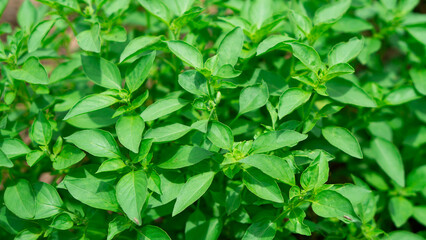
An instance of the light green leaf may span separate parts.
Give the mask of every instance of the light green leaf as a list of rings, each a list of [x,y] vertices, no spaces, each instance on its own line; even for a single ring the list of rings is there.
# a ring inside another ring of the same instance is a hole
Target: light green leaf
[[[147,196],[147,176],[143,170],[139,170],[137,171],[133,171],[127,174],[121,178],[117,184],[116,189],[116,194],[117,200],[120,206],[124,211],[130,220],[134,222],[135,224],[140,225],[142,224],[141,212]]]
[[[246,87],[241,91],[239,99],[239,115],[255,110],[262,107],[268,102],[269,94],[268,87],[267,85],[263,80],[261,84]]]
[[[149,73],[154,61],[156,56],[156,52],[155,51],[151,52],[151,53],[141,57],[138,61],[132,64],[132,66],[127,69],[125,82],[130,92],[133,92],[140,88],[140,87],[145,81]]]
[[[137,240],[171,240],[171,239],[165,231],[160,228],[156,226],[151,225],[147,225],[143,227],[139,233],[138,231]]]
[[[174,216],[178,214],[184,210],[200,198],[207,191],[211,184],[215,175],[215,172],[206,172],[190,177],[184,185],[178,196],[175,204],[173,209],[172,216]]]
[[[207,79],[200,73],[194,70],[190,70],[184,72],[179,75],[178,80],[179,85],[184,89],[189,92],[196,95],[207,96],[208,96],[209,92],[208,91]]]
[[[120,63],[121,63],[141,53],[154,45],[160,41],[161,37],[155,36],[142,36],[135,38],[130,41],[121,54],[120,59]]]
[[[99,53],[101,49],[100,26],[100,23],[95,23],[91,28],[91,29],[80,32],[76,37],[78,45],[80,46],[83,50],[92,52]]]
[[[426,205],[421,205],[423,206],[415,206],[413,212],[413,217],[420,223],[424,226],[426,226]]]
[[[413,212],[413,207],[412,203],[408,200],[402,197],[392,197],[389,202],[389,212],[392,220],[397,228],[398,228],[405,224],[410,217],[412,216]]]
[[[12,77],[18,80],[20,80],[33,84],[39,84],[46,85],[49,83],[49,79],[47,73],[45,69],[36,57],[29,57],[24,63],[22,68],[17,70],[12,70],[10,73]]]
[[[403,162],[400,154],[397,148],[390,142],[381,138],[374,138],[371,143],[371,149],[374,155],[374,158],[378,164],[387,175],[401,186],[405,186],[405,175]]]
[[[290,45],[288,44],[296,40],[287,36],[281,35],[271,35],[264,40],[258,45],[256,55],[261,55],[276,49],[280,49],[290,51],[292,50]]]
[[[221,67],[228,64],[233,67],[237,62],[242,50],[244,40],[244,36],[243,32],[241,28],[237,27],[228,33],[226,35],[222,40],[218,48],[218,49],[213,69],[215,75]]]
[[[179,123],[175,123],[175,124],[168,125],[163,127],[159,127],[154,129],[150,129],[145,133],[144,138],[145,139],[149,139],[149,138],[153,139],[153,142],[167,142],[176,140],[182,137],[192,129],[192,128],[185,125]]]
[[[411,68],[409,72],[411,78],[417,91],[424,95],[426,95],[426,69],[419,69]]]
[[[312,203],[312,208],[315,213],[320,216],[326,218],[337,218],[343,221],[357,222],[359,220],[352,207],[351,202],[340,194],[334,191],[329,190],[325,190],[316,195]]]
[[[203,67],[203,57],[199,50],[193,46],[183,41],[175,40],[171,41],[168,41],[167,44],[170,50],[179,58],[186,63],[193,67],[197,69],[202,69]]]
[[[274,202],[281,203],[285,202],[282,196],[281,191],[277,183],[270,177],[266,175],[256,168],[251,167],[243,170],[243,182],[246,187],[254,194],[260,198]]]
[[[357,86],[351,82],[347,80],[339,78],[334,78],[326,83],[327,92],[331,98],[339,102],[364,107],[369,107],[373,108],[377,107],[375,100],[370,96],[361,88]]]
[[[255,154],[238,161],[240,162],[256,168],[260,170],[271,177],[290,185],[295,185],[295,177],[293,169],[285,159],[273,155]]]
[[[423,26],[411,26],[406,28],[407,32],[415,39],[419,42],[423,44],[424,45],[426,45],[426,28]]]
[[[20,140],[18,139],[9,139],[5,138],[7,139],[0,139],[0,149],[7,157],[7,158],[11,159],[19,157],[25,155],[30,152],[30,150],[26,144]]]
[[[119,100],[111,96],[104,94],[94,94],[87,96],[78,101],[70,110],[66,115],[63,120],[68,120],[68,119],[82,114],[91,112],[108,107],[118,102]]]
[[[121,144],[130,150],[136,153],[139,151],[139,146],[142,139],[142,135],[145,127],[145,124],[141,117],[137,115],[131,115],[127,116],[121,116],[116,123],[116,132],[119,140]]]
[[[196,146],[192,146],[186,145],[181,147],[180,147],[176,153],[171,157],[158,165],[157,166],[164,169],[177,169],[182,168],[196,164],[206,159],[207,159],[214,154],[204,149]]]
[[[51,185],[43,182],[38,182],[33,185],[34,192],[35,198],[35,214],[34,219],[39,219],[48,218],[57,214],[61,212],[63,203],[58,193],[55,188]]]
[[[159,0],[138,0],[139,3],[149,12],[160,19],[166,23],[170,23],[171,19],[172,19],[172,15],[169,9],[165,3],[163,1]]]
[[[355,58],[359,55],[362,50],[364,46],[364,40],[362,39],[352,38],[347,42],[339,43],[332,48],[328,55],[328,64],[329,66],[333,66],[340,63],[345,63]]]
[[[93,129],[95,130],[85,130],[79,131],[65,138],[68,141],[72,143],[82,150],[86,151],[95,156],[100,157],[115,158],[120,157],[120,151],[117,144],[114,139],[112,135],[108,132],[103,130]]]
[[[81,55],[83,69],[88,78],[95,83],[103,87],[112,89],[116,89],[121,90],[121,77],[120,72],[117,66],[111,62],[97,56],[93,56]]]
[[[24,179],[20,179],[17,183],[11,186],[7,187],[4,193],[4,202],[7,208],[17,216],[23,219],[33,219],[35,215],[36,211],[35,195],[32,187],[28,181]]]
[[[312,47],[301,43],[292,43],[290,44],[291,46],[293,51],[293,55],[298,59],[308,68],[314,72],[318,72],[321,68],[323,63],[322,62],[320,57],[316,50]]]
[[[74,146],[69,144],[65,144],[62,150],[59,155],[55,157],[53,161],[53,165],[54,169],[59,170],[65,169],[81,161],[86,155],[83,151]]]
[[[274,131],[262,134],[254,140],[253,145],[251,151],[253,153],[262,153],[267,152],[286,147],[290,147],[294,146],[299,142],[305,140],[308,136],[304,134],[301,134],[295,131],[291,130],[281,130],[279,131]]]
[[[232,131],[229,127],[222,123],[216,121],[212,121],[209,125],[207,133],[207,138],[217,147],[225,149],[230,150],[233,148],[234,138],[232,132]]]
[[[268,220],[261,220],[263,221],[256,222],[250,225],[243,236],[242,240],[270,240],[274,239],[276,232],[276,227],[277,227],[275,222]]]
[[[97,167],[96,165],[86,165],[86,166],[75,169],[66,176],[63,181],[66,188],[74,198],[91,207],[115,212],[119,212],[119,206],[116,197],[115,183],[116,181],[116,173],[111,174],[107,173],[103,173],[95,174]]]
[[[117,171],[122,169],[126,167],[127,166],[123,161],[123,160],[117,158],[115,159],[109,159],[103,162],[102,163],[100,167],[98,169],[96,173],[106,172]]]
[[[188,102],[182,99],[178,98],[165,98],[167,99],[162,99],[158,100],[149,106],[142,112],[141,116],[144,121],[152,121],[169,114],[174,112],[182,108],[188,104]]]
[[[300,183],[303,188],[304,189],[309,191],[310,190],[317,189],[324,185],[328,180],[329,172],[329,168],[327,159],[324,156],[322,152],[320,152],[320,153],[310,164],[303,172],[300,179]]]
[[[416,92],[415,88],[411,86],[403,86],[393,90],[386,96],[384,100],[387,104],[392,105],[400,105],[421,98],[422,96]]]
[[[311,231],[309,227],[309,226],[304,223],[304,219],[306,216],[305,212],[300,208],[295,208],[291,210],[289,214],[289,218],[288,222],[285,223],[285,227],[292,232],[303,235],[307,236],[311,236]]]
[[[107,240],[112,240],[115,236],[131,227],[131,223],[126,217],[118,215],[118,216],[113,219],[108,225],[108,233]]]
[[[50,226],[51,227],[60,230],[66,230],[71,229],[74,225],[74,223],[68,213],[63,213],[58,215],[53,219],[53,220]]]
[[[27,0],[23,1],[16,16],[16,19],[19,25],[24,31],[29,32],[32,26],[37,20],[37,10],[31,2],[30,0]]]
[[[44,152],[40,150],[33,150],[27,154],[26,157],[27,164],[31,167],[42,159],[46,156]]]
[[[46,118],[43,112],[39,112],[38,116],[33,123],[30,130],[30,136],[31,140],[41,145],[48,145],[52,137],[52,128],[49,122]]]
[[[336,77],[348,74],[354,73],[355,71],[353,67],[347,63],[339,63],[332,66],[327,70],[326,74],[323,79],[325,80],[329,80]]]
[[[279,119],[281,119],[285,116],[291,113],[299,107],[308,101],[311,95],[311,92],[306,91],[299,88],[288,88],[280,97],[278,107],[278,113]]]
[[[412,190],[415,191],[422,191],[425,187],[426,189],[426,165],[424,165],[419,167],[418,167],[409,173],[407,179],[407,187]]]
[[[318,9],[315,13],[314,19],[313,20],[315,25],[326,24],[330,24],[335,22],[341,18],[346,12],[349,8],[351,4],[351,0],[341,0],[339,1],[332,2],[330,3],[325,5]]]
[[[28,40],[28,51],[29,53],[33,52],[39,48],[42,44],[43,39],[44,39],[51,29],[55,23],[57,21],[53,20],[48,20],[46,21],[40,22],[32,31]]]
[[[5,153],[0,149],[0,167],[3,167],[10,168],[14,166],[13,162],[9,159]]]
[[[361,159],[363,158],[363,154],[360,146],[357,140],[353,134],[348,130],[341,127],[329,126],[322,129],[322,133],[325,139],[332,145],[338,148],[348,154],[354,157]]]

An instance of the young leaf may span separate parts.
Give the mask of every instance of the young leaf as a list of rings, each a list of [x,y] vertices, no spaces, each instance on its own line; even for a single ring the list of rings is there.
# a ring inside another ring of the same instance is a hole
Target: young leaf
[[[285,147],[291,147],[296,145],[297,143],[306,139],[308,135],[298,133],[298,132],[290,130],[282,130],[278,131],[274,131],[262,134],[254,140],[253,145],[251,151],[253,153],[262,153],[271,151]]]
[[[322,79],[327,80],[329,80],[336,77],[348,74],[354,73],[355,71],[352,66],[347,63],[339,63],[332,66],[328,69],[326,74],[324,78]]]
[[[50,226],[51,227],[60,230],[66,230],[71,229],[74,225],[74,223],[68,213],[61,213],[63,214],[58,214],[53,220]]]
[[[279,119],[281,119],[285,116],[291,113],[303,104],[307,102],[311,96],[311,92],[306,91],[299,88],[289,88],[280,96],[278,108],[278,113]]]
[[[20,27],[23,29],[28,32],[36,21],[37,19],[37,10],[31,2],[30,0],[25,0],[20,7],[18,12],[17,15],[17,21]]]
[[[357,158],[362,159],[363,157],[362,151],[357,140],[350,131],[344,128],[340,127],[329,126],[322,129],[322,133],[325,139],[332,145],[340,149],[346,153],[352,156]]]
[[[340,63],[345,63],[355,58],[359,55],[362,50],[364,46],[364,42],[363,39],[351,38],[348,42],[340,43],[334,46],[329,53],[328,58],[328,64],[329,66],[333,66]]]
[[[306,168],[303,172],[300,179],[300,183],[303,188],[304,189],[310,191],[308,190],[318,189],[328,181],[329,171],[328,161],[326,159],[323,155],[323,153],[320,153],[315,159],[315,160],[310,163],[309,167]]]
[[[260,198],[274,202],[280,203],[284,202],[281,191],[277,183],[270,177],[266,175],[256,168],[251,167],[243,170],[243,182],[246,187],[253,193]]]
[[[142,135],[145,127],[145,124],[141,117],[137,115],[130,115],[128,116],[121,116],[116,123],[116,132],[120,143],[130,150],[136,153],[138,152],[140,143],[142,139]]]
[[[65,144],[62,150],[59,155],[55,157],[53,161],[53,165],[54,169],[59,170],[65,169],[81,161],[86,155],[83,151],[74,146],[69,144]]]
[[[310,46],[300,43],[296,43],[296,42],[290,44],[292,48],[293,51],[293,55],[298,59],[308,68],[314,72],[318,72],[321,68],[322,66],[322,62],[320,57],[316,50]]]
[[[136,171],[132,171],[121,178],[117,184],[116,189],[116,194],[117,200],[120,206],[124,211],[130,220],[134,222],[135,224],[140,225],[142,224],[141,211],[145,202],[147,194],[147,176],[143,170]]]
[[[353,209],[352,205],[349,200],[344,197],[340,194],[334,191],[329,190],[325,190],[316,195],[312,203],[312,210],[318,215],[325,218],[330,218],[334,217],[339,219],[343,221],[357,222],[359,220]]]
[[[203,57],[199,50],[193,46],[183,41],[173,40],[175,41],[168,41],[167,44],[170,50],[179,58],[186,63],[193,67],[197,69],[202,69],[203,67]]]
[[[154,61],[156,56],[156,52],[155,51],[151,52],[151,53],[141,57],[138,61],[134,63],[127,69],[125,82],[127,87],[131,93],[137,90],[145,81],[149,73]]]
[[[82,114],[91,112],[108,107],[118,102],[119,100],[111,96],[103,94],[93,94],[83,98],[74,105],[64,118],[64,120],[68,120],[68,119]]]
[[[188,102],[182,99],[178,98],[165,98],[167,99],[162,99],[157,101],[149,106],[142,112],[141,116],[144,121],[149,122],[147,121],[152,121],[159,118],[174,112],[182,108],[186,105],[188,104]]]
[[[408,200],[402,197],[392,197],[389,202],[389,210],[391,218],[394,223],[396,227],[400,227],[407,222],[407,220],[411,217],[414,212],[412,203]]]
[[[33,123],[30,130],[30,136],[31,140],[41,145],[48,145],[52,137],[52,128],[49,122],[46,118],[43,112],[39,112],[38,116],[36,119]]]
[[[216,121],[212,121],[209,125],[207,133],[207,138],[215,145],[220,148],[230,150],[233,148],[234,138],[232,132],[230,128],[224,124]]]
[[[164,169],[177,169],[193,165],[211,157],[214,154],[210,152],[209,151],[199,147],[186,145],[179,148],[177,152],[170,158],[163,162],[158,165],[157,166]]]
[[[127,165],[120,159],[109,159],[105,161],[104,161],[98,169],[96,173],[106,172],[117,171],[122,169],[126,167]]]
[[[172,216],[174,216],[178,214],[184,210],[196,201],[207,191],[211,184],[215,175],[215,172],[206,172],[190,177],[185,184],[177,197],[177,199],[173,209]]]
[[[98,157],[102,157],[113,158],[120,157],[120,151],[113,137],[109,132],[102,130],[94,129],[96,130],[85,130],[79,131],[65,138],[68,141],[72,143],[81,149],[88,152],[93,155]]]
[[[268,101],[269,95],[268,87],[266,83],[262,82],[261,84],[246,87],[241,91],[239,99],[239,111],[238,115],[242,115],[243,114],[257,109],[264,106]]]
[[[138,0],[139,3],[149,12],[160,19],[166,23],[169,23],[171,20],[172,19],[171,14],[169,9],[163,1],[142,0]]]
[[[209,94],[208,90],[207,79],[200,73],[194,70],[190,70],[184,72],[179,75],[178,80],[179,85],[184,89],[189,92],[196,95],[208,96]]]
[[[405,175],[403,162],[400,154],[397,148],[390,142],[381,138],[374,138],[371,143],[371,148],[374,155],[374,158],[378,164],[387,175],[401,186],[405,186]]]
[[[95,83],[103,87],[112,89],[116,89],[121,90],[121,76],[118,67],[114,64],[102,58],[94,56],[81,55],[83,69],[88,78]]]
[[[83,49],[83,50],[92,52],[99,53],[101,49],[100,26],[99,23],[95,23],[91,28],[91,29],[80,32],[76,37],[78,45]]]
[[[238,162],[240,162],[256,168],[260,170],[271,177],[278,180],[290,185],[295,185],[295,178],[293,170],[286,160],[276,156],[270,155],[258,154],[254,154],[243,159]]]
[[[36,211],[35,195],[32,187],[28,181],[24,179],[20,179],[17,183],[11,186],[7,187],[4,193],[4,202],[7,208],[17,216],[23,219],[33,219],[35,215]]]
[[[24,63],[22,68],[20,69],[11,71],[10,73],[12,77],[18,80],[20,80],[33,84],[39,84],[46,85],[49,83],[49,79],[47,73],[45,69],[36,57],[29,57]]]

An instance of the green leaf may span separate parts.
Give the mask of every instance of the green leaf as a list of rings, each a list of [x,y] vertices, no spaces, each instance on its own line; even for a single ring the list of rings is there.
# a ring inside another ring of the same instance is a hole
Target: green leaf
[[[81,66],[81,62],[80,59],[76,58],[72,59],[72,60],[62,63],[55,68],[52,72],[50,76],[50,83],[54,83],[64,79],[68,77],[70,75],[78,68]]]
[[[289,217],[288,222],[285,223],[285,228],[286,228],[292,232],[303,235],[307,236],[311,236],[311,231],[309,227],[309,226],[304,223],[304,220],[306,216],[305,212],[300,208],[293,208],[289,213]]]
[[[81,55],[83,69],[88,78],[95,83],[103,87],[112,89],[116,89],[121,90],[121,76],[118,67],[114,64],[100,57],[94,56]]]
[[[111,96],[104,94],[94,94],[87,96],[78,101],[70,110],[66,115],[63,120],[67,120],[75,116],[81,115],[82,114],[91,112],[108,107],[118,102],[119,100]]]
[[[74,225],[74,223],[68,213],[63,213],[58,215],[53,219],[53,220],[50,226],[51,227],[60,230],[66,230],[71,229]]]
[[[328,181],[329,172],[329,168],[327,159],[324,157],[323,153],[320,153],[310,164],[303,172],[300,179],[300,185],[307,191],[320,188],[322,186]]]
[[[405,224],[409,218],[413,215],[414,211],[412,203],[408,200],[402,197],[392,197],[389,202],[389,210],[391,218],[397,228],[398,228]]]
[[[12,77],[18,80],[20,80],[33,84],[37,84],[46,85],[49,83],[49,79],[47,73],[45,69],[36,57],[29,57],[24,63],[22,68],[17,70],[12,70],[10,73]]]
[[[141,116],[144,121],[152,121],[169,114],[174,112],[182,108],[188,104],[188,102],[182,99],[178,98],[165,98],[167,99],[162,99],[155,102],[149,106],[142,112]]]
[[[80,32],[76,37],[78,45],[84,50],[87,51],[98,53],[100,53],[101,47],[100,29],[100,25],[99,23],[95,23],[91,28],[91,29]]]
[[[412,232],[401,230],[397,230],[399,231],[394,231],[388,234],[388,237],[384,239],[386,240],[423,240],[425,239],[421,236]]]
[[[183,41],[175,40],[171,41],[167,42],[168,47],[176,56],[189,65],[197,69],[202,69],[203,67],[203,57],[199,50],[193,46]]]
[[[81,161],[86,155],[83,151],[74,146],[69,144],[65,144],[62,150],[59,155],[55,157],[53,161],[53,165],[54,169],[59,170],[65,169]]]
[[[228,216],[234,212],[237,211],[241,204],[241,194],[243,187],[243,185],[239,183],[232,182],[228,182],[227,186],[226,187],[226,200],[225,204],[226,212]]]
[[[160,19],[166,23],[168,23],[171,21],[172,17],[172,16],[169,9],[163,1],[157,0],[159,1],[149,0],[138,0],[139,3],[149,12]]]
[[[304,134],[301,134],[295,131],[289,130],[281,130],[279,131],[274,131],[262,134],[254,140],[253,145],[251,151],[253,153],[262,153],[267,152],[286,147],[290,147],[294,146],[299,142],[305,140],[308,136]]]
[[[46,118],[43,112],[39,112],[38,116],[33,123],[30,130],[30,136],[31,140],[41,145],[48,145],[52,137],[52,128],[49,122]]]
[[[292,50],[290,45],[288,44],[290,43],[294,41],[295,41],[295,39],[287,36],[279,35],[273,35],[268,37],[264,40],[258,45],[256,55],[261,55],[276,49],[280,49],[290,51]]]
[[[137,115],[131,115],[127,116],[121,116],[116,124],[116,132],[119,140],[121,144],[130,150],[136,153],[139,151],[139,146],[142,139],[142,135],[145,127],[145,124],[141,117]]]
[[[95,174],[97,166],[93,165],[85,165],[87,166],[75,169],[68,174],[63,180],[66,188],[74,198],[91,207],[115,212],[119,212],[119,206],[116,197],[115,183],[116,181],[116,174],[103,173]]]
[[[43,40],[47,35],[55,23],[57,21],[53,20],[49,20],[41,22],[40,22],[32,31],[28,40],[28,51],[29,53],[33,52],[42,46],[42,42]]]
[[[95,129],[93,130],[85,130],[79,131],[65,138],[68,141],[72,143],[81,149],[88,152],[93,155],[98,157],[102,157],[113,158],[120,157],[120,151],[113,137],[109,132],[102,130]]]
[[[190,215],[186,223],[185,228],[185,240],[196,240],[200,239],[213,240],[218,239],[222,230],[222,224],[221,220],[217,218],[213,218],[207,219],[201,211],[198,208],[195,212]]]
[[[249,16],[250,20],[251,23],[256,26],[257,29],[260,29],[265,21],[273,15],[273,10],[275,10],[271,7],[273,6],[273,1],[271,0],[257,0],[253,2],[252,1],[250,8],[250,12]]]
[[[316,50],[310,46],[300,43],[296,43],[296,42],[290,44],[292,48],[293,54],[296,58],[300,60],[304,65],[312,71],[314,72],[318,72],[321,68],[323,63],[322,62],[320,57]]]
[[[342,0],[340,1],[332,2],[323,6],[316,11],[315,14],[313,21],[315,25],[326,24],[330,24],[335,22],[341,18],[346,12],[349,8],[351,4],[351,0]]]
[[[211,184],[215,175],[215,172],[205,172],[200,174],[190,177],[184,185],[178,196],[175,204],[173,209],[172,216],[174,216],[178,214],[184,210],[200,198],[207,191]]]
[[[268,102],[269,94],[268,88],[267,84],[263,81],[261,82],[263,83],[252,86],[245,87],[242,91],[241,91],[239,99],[239,111],[238,115],[242,115],[243,114],[257,109],[262,107]]]
[[[329,66],[333,66],[340,63],[345,63],[357,57],[361,52],[364,46],[364,40],[362,39],[352,38],[347,42],[339,43],[332,48],[328,55],[328,64]]]
[[[417,91],[424,95],[426,95],[426,70],[424,69],[419,69],[412,68],[409,72],[411,78]]]
[[[39,219],[48,218],[57,214],[64,210],[62,208],[63,202],[55,188],[52,185],[40,182],[33,184],[34,193],[35,197],[35,214],[34,219]]]
[[[385,97],[384,101],[389,105],[400,105],[421,98],[422,96],[416,92],[415,88],[411,86],[403,86],[393,90]]]
[[[7,208],[17,216],[23,219],[33,219],[35,215],[36,211],[35,195],[32,187],[28,181],[24,179],[20,179],[17,183],[11,186],[7,187],[4,193],[4,202]]]
[[[120,206],[124,211],[130,220],[136,224],[140,226],[142,223],[141,212],[147,196],[147,176],[143,170],[136,171],[132,171],[121,178],[117,184],[116,189],[116,194],[117,200]]]
[[[102,35],[102,39],[109,41],[116,42],[126,42],[127,38],[127,34],[126,29],[122,26],[112,26],[111,30],[107,33],[103,33]],[[111,5],[115,4],[118,5],[122,5],[119,7],[126,7],[124,3],[124,6],[121,1],[114,0],[116,1],[107,2],[112,4]],[[129,4],[130,2],[130,0],[124,0],[128,2],[126,3]]]
[[[262,220],[262,221],[251,224],[249,228],[248,228],[243,236],[242,240],[270,240],[274,239],[276,233],[276,229],[277,227],[275,223],[269,220]]]
[[[299,88],[289,88],[281,95],[279,99],[278,112],[279,119],[281,119],[285,116],[291,113],[299,107],[308,101],[311,95],[311,92],[306,91]]]
[[[237,27],[225,35],[220,44],[217,53],[215,61],[213,68],[215,75],[223,65],[228,65],[234,66],[237,62],[242,50],[244,40],[244,36],[243,32],[241,28]]]
[[[33,150],[27,154],[26,157],[27,164],[31,167],[42,159],[46,156],[44,152],[40,150]]]
[[[29,32],[32,26],[37,20],[37,10],[31,2],[30,0],[25,0],[20,7],[16,17],[17,21],[19,25],[24,31]]]
[[[387,175],[401,186],[405,186],[405,175],[403,162],[400,154],[397,148],[390,142],[381,138],[376,138],[371,141],[371,149],[374,155],[374,158],[378,164]]]
[[[277,183],[270,177],[266,175],[259,170],[251,167],[243,170],[243,182],[246,187],[253,193],[260,198],[274,202],[281,203],[285,202],[282,196],[281,191]]]
[[[161,37],[155,36],[141,36],[136,38],[135,38],[130,41],[121,54],[120,59],[120,63],[130,59],[135,56],[139,54],[158,43],[160,41]]]
[[[149,139],[149,138],[153,139],[153,142],[167,142],[176,140],[182,137],[192,129],[192,128],[182,124],[178,123],[173,124],[162,127],[159,127],[154,129],[150,129],[145,133],[144,138],[145,139]]]
[[[98,169],[96,173],[106,172],[117,171],[122,169],[126,167],[127,165],[120,159],[109,159],[105,161],[104,161]]]
[[[375,100],[370,96],[361,88],[357,86],[351,82],[347,80],[339,78],[334,78],[326,83],[327,91],[328,95],[334,100],[344,103],[364,107],[369,107],[373,108],[377,107]]]
[[[344,128],[340,127],[333,126],[329,126],[322,129],[322,133],[325,139],[332,145],[338,148],[348,154],[354,157],[361,159],[363,158],[363,154],[360,146],[355,136],[348,130]]]
[[[419,167],[418,167],[409,173],[407,179],[407,188],[408,188],[414,191],[422,191],[425,187],[426,189],[426,165],[424,165]]]
[[[0,167],[12,168],[14,165],[13,163],[1,149],[0,151]]]
[[[27,229],[26,229],[20,232],[15,236],[14,240],[37,240],[40,236],[42,233],[41,229],[35,228],[36,227],[32,227]]]
[[[20,140],[18,139],[9,139],[5,138],[7,139],[0,139],[0,150],[8,157],[6,158],[12,159],[25,155],[30,152],[30,150],[26,144]]]
[[[285,159],[273,155],[255,154],[238,161],[240,162],[256,168],[273,178],[290,185],[295,185],[295,178],[293,169]]]
[[[422,206],[415,206],[413,212],[413,217],[420,223],[424,226],[426,226],[426,206],[424,205]]]
[[[131,224],[126,217],[118,215],[113,220],[109,222],[108,227],[108,233],[107,240],[112,240],[115,236],[131,227]]]
[[[158,165],[157,166],[164,169],[177,169],[182,168],[196,164],[206,159],[210,158],[213,154],[207,150],[204,149],[196,146],[192,146],[186,145],[185,146],[181,146],[175,154],[171,157],[166,160]]]
[[[357,222],[359,220],[353,209],[351,202],[340,194],[334,191],[329,190],[325,190],[316,195],[312,203],[312,208],[315,213],[320,216],[326,218],[337,218],[343,221]]]
[[[234,138],[232,132],[232,131],[229,127],[222,123],[216,121],[212,121],[209,125],[207,133],[207,138],[217,147],[225,149],[230,150],[233,148]]]
[[[140,87],[145,81],[151,69],[154,62],[156,56],[156,52],[154,51],[142,57],[139,60],[134,63],[127,69],[126,73],[126,77],[125,81],[126,85],[131,93],[135,91],[140,88]]]
[[[156,226],[151,225],[147,225],[143,227],[139,233],[138,231],[137,240],[171,240],[171,239],[165,231],[160,228]]]
[[[79,2],[78,4],[77,0],[56,0],[55,3],[59,3],[58,4],[63,6],[69,8],[78,12],[80,11]]]
[[[209,95],[208,89],[207,80],[202,74],[194,70],[189,70],[179,74],[178,81],[179,85],[184,89],[189,92],[196,95],[207,96]]]
[[[426,45],[426,39],[425,41],[426,32],[426,28],[423,26],[411,26],[406,28],[407,32],[415,39],[419,42],[423,44],[424,45]]]
[[[329,80],[336,77],[348,74],[354,73],[355,71],[352,66],[347,63],[339,63],[332,66],[328,69],[324,78],[323,79],[325,80]]]

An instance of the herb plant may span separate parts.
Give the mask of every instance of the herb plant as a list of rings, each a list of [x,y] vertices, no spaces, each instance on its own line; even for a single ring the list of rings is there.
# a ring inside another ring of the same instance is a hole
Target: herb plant
[[[10,23],[0,24],[1,93],[0,138],[0,167],[2,179],[0,187],[0,239],[151,239],[156,240],[179,239],[367,239],[420,240],[426,238],[426,19],[424,2],[414,0],[156,0],[24,0],[17,14],[17,27]],[[0,12],[4,11],[9,0],[0,0]]]

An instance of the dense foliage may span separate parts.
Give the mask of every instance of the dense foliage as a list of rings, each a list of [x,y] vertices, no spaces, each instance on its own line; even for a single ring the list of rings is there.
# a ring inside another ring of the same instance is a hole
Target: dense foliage
[[[8,23],[0,24],[1,41],[0,46],[1,71],[0,166],[2,181],[0,187],[0,239],[6,239],[196,239],[367,239],[420,240],[426,237],[426,147],[426,15],[419,0],[291,0],[39,0],[38,4],[25,0],[17,13],[18,27]],[[0,13],[5,9],[9,0],[0,0]]]

